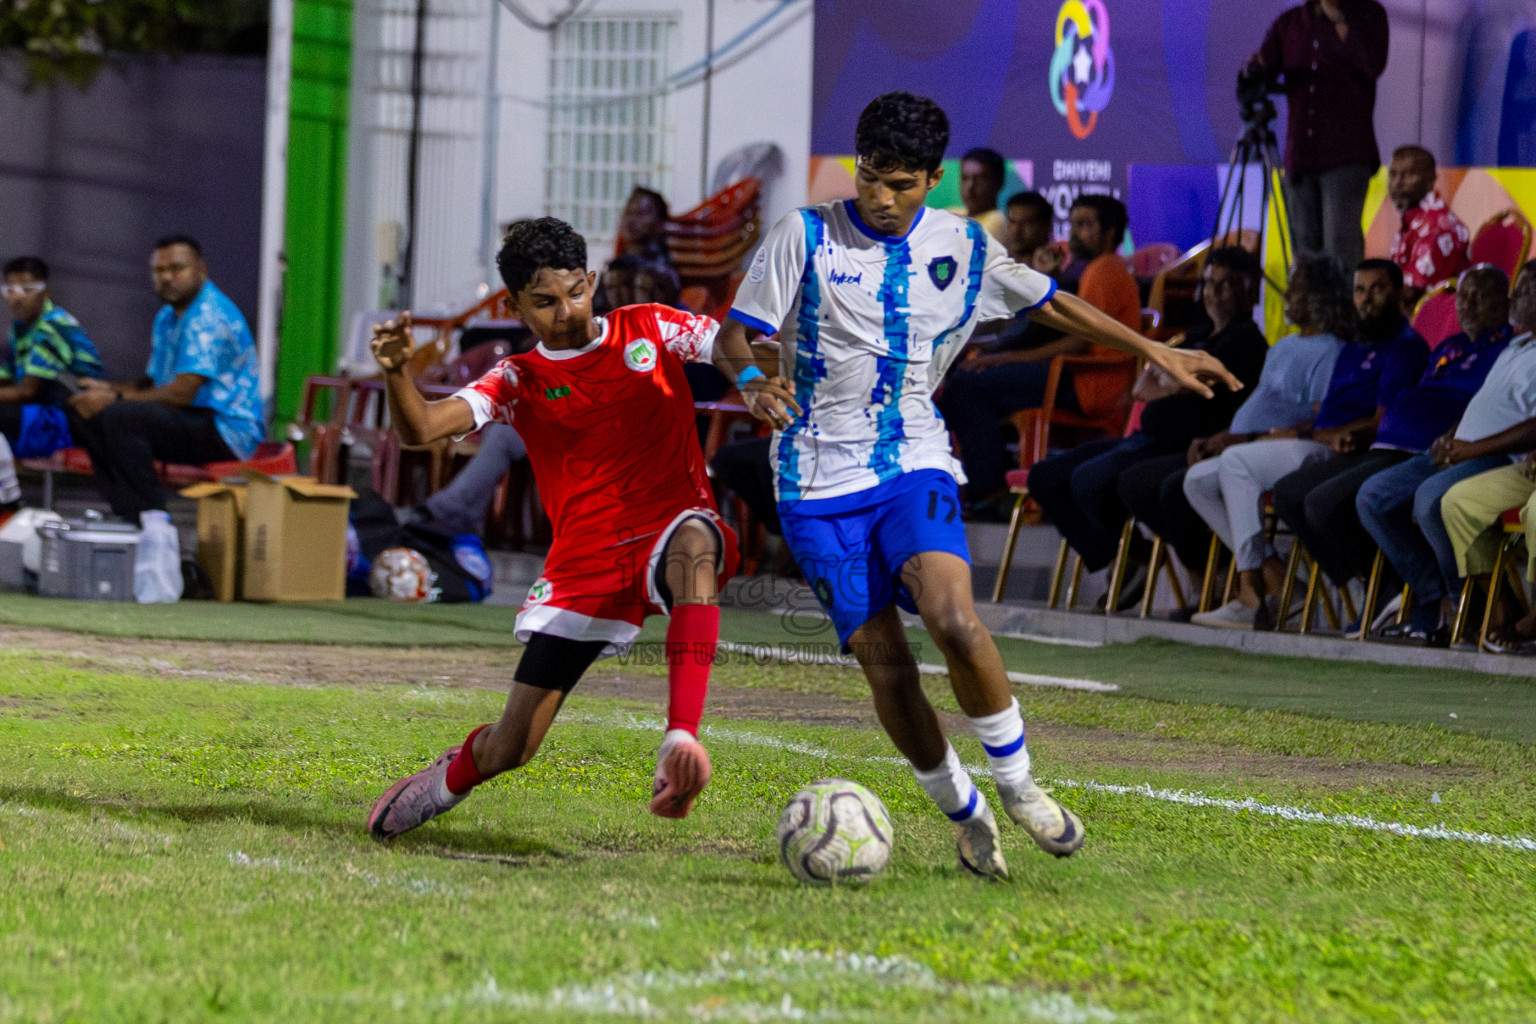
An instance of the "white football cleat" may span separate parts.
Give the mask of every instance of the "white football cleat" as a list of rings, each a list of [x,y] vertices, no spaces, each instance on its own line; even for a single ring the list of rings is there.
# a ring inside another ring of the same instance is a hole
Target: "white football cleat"
[[[989,805],[982,803],[980,812],[966,822],[957,823],[957,853],[960,867],[971,874],[990,879],[1006,880],[1009,876],[1007,866],[1002,853],[1000,837],[995,817]]]
[[[996,781],[999,797],[1009,818],[1025,829],[1040,848],[1059,857],[1069,856],[1082,846],[1085,832],[1080,818],[1049,795],[1048,791],[1038,786],[1031,777],[1026,777],[1025,785],[1017,791],[1000,780]]]

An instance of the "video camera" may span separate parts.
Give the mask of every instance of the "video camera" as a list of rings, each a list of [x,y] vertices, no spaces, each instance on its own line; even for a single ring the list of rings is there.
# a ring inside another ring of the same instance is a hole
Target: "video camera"
[[[1277,73],[1271,71],[1256,60],[1241,68],[1238,74],[1236,94],[1241,118],[1245,125],[1251,128],[1268,125],[1277,115],[1275,105],[1269,97],[1284,92]]]

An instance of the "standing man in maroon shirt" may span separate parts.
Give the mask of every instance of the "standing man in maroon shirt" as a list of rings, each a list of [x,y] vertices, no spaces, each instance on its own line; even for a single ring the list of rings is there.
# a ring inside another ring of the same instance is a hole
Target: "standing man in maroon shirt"
[[[1375,0],[1310,0],[1279,15],[1252,61],[1268,76],[1278,78],[1289,101],[1285,153],[1287,202],[1297,251],[1326,253],[1353,267],[1363,258],[1362,212],[1368,185],[1380,162],[1373,122],[1376,82],[1387,66],[1389,26],[1385,8]]]

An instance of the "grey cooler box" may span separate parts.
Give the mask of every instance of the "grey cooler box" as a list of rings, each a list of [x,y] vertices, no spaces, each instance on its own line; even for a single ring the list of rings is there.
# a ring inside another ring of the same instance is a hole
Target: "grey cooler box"
[[[135,557],[140,534],[139,529],[128,524],[74,519],[58,523],[45,523],[38,526],[42,545],[39,594],[82,600],[132,601]]]

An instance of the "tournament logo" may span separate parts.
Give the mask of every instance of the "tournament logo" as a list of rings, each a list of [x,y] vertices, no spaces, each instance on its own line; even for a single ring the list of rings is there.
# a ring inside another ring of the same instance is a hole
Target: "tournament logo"
[[[1115,76],[1114,57],[1110,44],[1110,20],[1103,0],[1065,0],[1058,12],[1055,30],[1055,49],[1050,66],[1049,81],[1052,102],[1059,114],[1066,118],[1072,135],[1078,139],[1086,139],[1096,126],[1099,113],[1106,108],[1112,96]]]
[[[540,577],[531,587],[524,603],[524,607],[541,604],[549,600],[552,595],[552,585],[546,578]]]
[[[639,339],[626,346],[623,352],[623,356],[626,366],[633,371],[640,372],[648,372],[655,368],[657,357],[657,350],[653,343],[644,339]]]
[[[946,255],[933,259],[927,266],[928,275],[935,286],[942,291],[954,280],[957,268],[957,262],[953,256]]]

